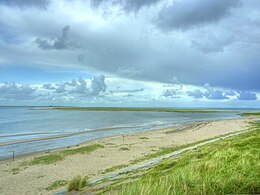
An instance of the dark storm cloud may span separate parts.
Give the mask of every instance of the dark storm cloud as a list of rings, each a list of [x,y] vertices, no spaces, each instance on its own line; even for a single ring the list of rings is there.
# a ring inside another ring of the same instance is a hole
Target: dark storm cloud
[[[208,83],[203,86],[206,88],[206,92],[204,92],[204,95],[203,93],[204,97],[206,97],[208,99],[218,100],[229,99],[222,90],[216,90],[213,88],[208,84]]]
[[[188,96],[190,96],[196,98],[202,98],[204,97],[208,99],[215,100],[220,100],[229,99],[229,97],[227,97],[227,94],[221,90],[217,90],[213,88],[208,84],[205,84],[204,87],[206,90],[207,91],[203,92],[200,90],[189,91],[187,92]]]
[[[151,5],[156,3],[160,1],[161,0],[122,0],[124,8],[126,9],[124,10],[131,11],[138,11],[140,9],[145,6],[151,6]]]
[[[230,98],[226,96],[230,96],[235,97],[239,100],[257,100],[257,97],[255,93],[247,91],[237,91],[239,92],[231,91],[231,90],[223,92],[222,90],[216,90],[211,87],[207,84],[205,85],[206,91],[207,92],[203,92],[200,90],[189,91],[187,92],[188,96],[190,96],[196,98],[202,98],[204,97],[208,99],[217,100],[221,100],[228,99]]]
[[[23,7],[21,8],[26,7],[36,7],[46,9],[49,4],[50,4],[50,0],[0,0],[0,4],[5,4],[9,6],[14,6]]]
[[[182,1],[173,1],[170,5],[165,7],[160,11],[158,19],[158,26],[165,30],[178,29],[188,29],[192,27],[197,26],[204,25],[209,23],[216,22],[230,14],[230,10],[239,6],[240,4],[240,0],[186,0]]]
[[[47,39],[37,38],[35,41],[39,48],[46,50],[53,49],[59,50],[66,49],[73,49],[79,47],[77,44],[72,42],[69,38],[69,34],[70,26],[68,25],[62,29],[62,33],[61,37],[56,38],[52,39]]]
[[[240,100],[257,100],[256,94],[252,93],[253,92],[239,91],[241,92],[237,92],[239,93],[238,98]]]
[[[203,94],[204,96],[203,92],[200,91],[200,90],[197,90],[193,91],[189,91],[187,92],[188,96],[190,96],[196,98],[203,98]]]
[[[198,40],[192,40],[191,43],[192,47],[194,47],[206,53],[219,52],[223,52],[223,51],[225,47],[226,46],[230,44],[234,41],[234,37],[233,37],[230,35],[226,35],[226,36],[222,34],[220,35],[206,33],[202,33]]]
[[[150,6],[160,1],[161,0],[91,0],[91,2],[94,7],[98,7],[102,4],[105,3],[109,3],[113,5],[118,5],[122,6],[125,11],[133,11],[137,12],[138,11],[142,8],[146,6]]]
[[[233,96],[237,95],[234,91],[228,90],[230,91],[225,91],[225,95],[228,96]]]
[[[137,75],[141,73],[141,69],[140,71],[138,68],[131,66],[127,67],[119,67],[116,73],[119,75],[124,76],[128,76],[132,77]]]

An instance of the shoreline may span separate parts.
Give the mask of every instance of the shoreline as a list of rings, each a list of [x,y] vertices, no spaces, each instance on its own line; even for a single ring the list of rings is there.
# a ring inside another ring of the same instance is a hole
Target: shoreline
[[[49,152],[56,152],[61,151],[65,149],[87,145],[94,143],[97,141],[105,139],[121,137],[126,136],[136,135],[147,132],[148,133],[150,132],[165,131],[169,129],[179,128],[177,127],[183,128],[189,125],[202,124],[202,123],[218,121],[219,120],[210,120],[208,121],[202,121],[190,122],[179,124],[173,125],[166,128],[161,128],[137,132],[133,132],[126,134],[118,134],[101,137],[82,142],[79,143],[57,148],[46,150],[35,152],[27,153],[15,156],[15,159],[18,160],[23,158],[32,157],[38,155],[43,155]],[[22,143],[27,143],[35,141],[48,140],[54,139],[67,137],[80,134],[84,134],[92,132],[107,130],[109,130],[112,128],[103,128],[101,129],[81,132],[76,132],[63,135],[51,136],[48,139],[36,138],[37,140],[32,139],[24,140],[20,140],[23,141]],[[0,158],[0,164],[3,162],[8,162],[12,160],[12,156],[4,158]],[[10,144],[16,144],[20,142],[19,140],[17,141],[10,141]],[[6,142],[2,142],[4,143],[0,143],[0,147],[6,145],[2,145]],[[235,120],[233,119],[224,119],[227,120]],[[177,132],[180,129],[176,129]],[[11,143],[11,142],[13,142],[15,143]]]
[[[179,132],[191,127],[195,125],[201,125],[201,124],[213,122],[225,120],[237,120],[243,118],[250,118],[248,117],[240,117],[238,118],[231,118],[215,120],[209,120],[193,121],[189,121],[168,126],[169,127],[163,127],[147,130],[135,132],[133,132],[125,134],[118,134],[101,137],[78,143],[56,148],[43,150],[41,151],[33,151],[29,153],[24,153],[16,155],[15,154],[15,159],[25,158],[28,157],[36,155],[45,154],[49,152],[49,151],[53,152],[84,145],[89,144],[96,141],[108,138],[119,137],[138,134],[148,132],[166,131],[169,129],[174,129]],[[11,141],[4,142],[0,143],[0,147],[5,146],[17,144],[34,142],[41,141],[56,139],[68,137],[78,135],[90,133],[94,132],[110,130],[117,129],[121,129],[121,127],[109,128],[108,126],[107,128],[95,129],[87,131],[74,132],[70,133],[63,134],[50,136],[35,138],[30,138],[21,140]],[[0,165],[2,161],[3,162],[12,160],[12,155],[10,155],[10,156],[2,158],[0,158]]]
[[[204,140],[210,138],[236,132],[243,130],[247,130],[249,126],[249,122],[259,120],[259,117],[244,117],[237,119],[233,119],[213,121],[206,121],[198,123],[172,127],[156,130],[140,132],[126,135],[125,136],[119,135],[100,138],[83,143],[77,146],[73,146],[68,149],[67,147],[52,150],[47,154],[41,153],[33,154],[19,158],[19,157],[13,162],[9,160],[0,161],[0,193],[7,194],[52,194],[65,187],[59,187],[52,190],[47,190],[48,186],[55,182],[60,180],[69,181],[78,175],[83,177],[87,176],[91,179],[100,177],[110,169],[112,172],[116,166],[119,170],[124,165],[128,166],[134,161],[143,157],[160,151],[167,148],[189,144]],[[53,155],[61,153],[65,150],[75,149],[79,149],[86,146],[94,145],[95,143],[103,146],[88,153],[83,154],[79,153],[65,156],[62,160],[49,164],[43,164],[29,165],[34,158],[49,155]],[[144,161],[136,161],[137,164]],[[16,183],[15,187],[12,183]]]

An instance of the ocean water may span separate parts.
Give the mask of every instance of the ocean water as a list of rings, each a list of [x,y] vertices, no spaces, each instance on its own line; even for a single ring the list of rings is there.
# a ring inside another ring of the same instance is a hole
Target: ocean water
[[[118,112],[112,111],[72,111],[50,110],[33,110],[28,107],[0,107],[0,159],[8,158],[12,156],[13,151],[15,151],[15,155],[21,155],[53,149],[81,143],[87,141],[107,136],[125,134],[162,128],[189,122],[238,118],[240,111],[209,113],[196,113],[146,112],[122,111]],[[68,135],[67,137],[51,139],[47,138],[54,136],[64,135],[64,134]],[[43,138],[43,140],[33,141],[28,142],[29,139]],[[80,134],[74,134],[72,133],[85,132]]]

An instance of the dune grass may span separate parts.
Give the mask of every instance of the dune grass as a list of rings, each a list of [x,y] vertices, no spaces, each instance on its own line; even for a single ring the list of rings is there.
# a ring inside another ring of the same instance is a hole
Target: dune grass
[[[76,176],[74,179],[69,182],[68,186],[67,190],[68,188],[68,191],[78,191],[85,187],[87,184],[87,179],[86,177],[82,178],[80,176]]]
[[[91,152],[100,148],[101,148],[105,147],[99,144],[92,144],[94,145],[85,146],[73,149],[66,149],[59,152],[57,152],[53,154],[49,154],[37,157],[36,157],[30,161],[29,165],[46,164],[50,164],[55,163],[59,161],[64,160],[65,156],[69,155],[80,154],[86,154]]]
[[[155,158],[160,157],[179,150],[192,146],[193,146],[200,143],[211,140],[215,139],[222,136],[217,136],[213,138],[206,139],[199,141],[188,144],[175,146],[164,148],[159,150],[145,155],[135,159],[129,162],[131,163],[127,164],[123,164],[115,166],[110,167],[106,169],[102,172],[102,174],[119,170],[120,169],[127,167],[131,165],[135,165],[142,162]],[[228,135],[230,134],[225,134]]]
[[[86,146],[78,148],[72,149],[67,149],[60,152],[63,156],[71,155],[76,154],[84,154],[89,153],[95,150],[100,148],[104,148],[105,147],[99,144],[94,144],[92,145]]]
[[[175,146],[171,147],[168,147],[164,148],[152,153],[144,155],[144,156],[137,158],[131,161],[130,164],[132,165],[148,160],[162,156],[176,151],[185,148],[201,143],[207,141],[217,138],[221,136],[217,136],[213,138],[206,139],[192,143],[188,144]]]
[[[44,164],[51,164],[56,162],[59,161],[63,160],[64,158],[63,156],[56,154],[49,154],[47,155],[36,157],[32,160],[31,161],[29,164],[31,165]]]
[[[101,172],[103,174],[110,172],[111,172],[124,168],[130,166],[127,164],[121,164],[123,165],[118,165],[110,167]]]
[[[18,174],[20,171],[20,169],[18,168],[15,168],[11,169],[10,173],[14,175]]]
[[[255,126],[254,130],[235,137],[231,137],[202,147],[196,150],[190,151],[180,155],[179,159],[167,159],[152,168],[138,179],[126,184],[125,183],[114,186],[107,186],[104,192],[115,194],[122,194],[133,195],[138,194],[151,195],[164,194],[164,195],[177,194],[256,194],[260,193],[260,137],[260,126],[259,124]]]
[[[139,139],[145,140],[146,139],[150,139],[147,137],[140,137]]]
[[[53,190],[66,185],[68,182],[65,180],[58,180],[54,182],[49,185],[46,189],[47,190]]]

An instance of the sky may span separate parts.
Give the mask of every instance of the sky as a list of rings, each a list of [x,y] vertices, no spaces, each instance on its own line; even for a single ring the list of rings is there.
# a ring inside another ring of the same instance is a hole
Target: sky
[[[0,0],[0,105],[37,106],[113,106],[136,107],[202,107],[241,108],[260,108],[260,0],[73,0]]]

